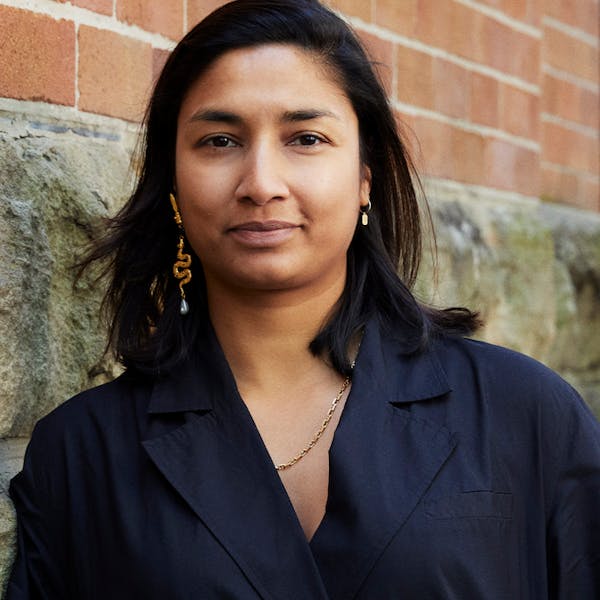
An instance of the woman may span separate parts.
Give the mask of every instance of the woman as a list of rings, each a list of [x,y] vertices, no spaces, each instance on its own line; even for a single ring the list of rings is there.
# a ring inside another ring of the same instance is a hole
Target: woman
[[[466,310],[437,311],[420,305],[410,293],[420,254],[420,224],[409,162],[383,91],[354,35],[338,17],[313,0],[242,0],[215,11],[188,34],[171,55],[156,86],[147,115],[145,158],[137,189],[89,260],[110,259],[108,302],[112,316],[112,342],[127,371],[114,382],[79,395],[40,421],[34,431],[23,470],[10,485],[20,524],[18,554],[8,591],[8,599],[33,598],[277,598],[591,598],[599,596],[599,427],[575,392],[545,367],[516,353],[462,338],[477,326],[477,316]]]

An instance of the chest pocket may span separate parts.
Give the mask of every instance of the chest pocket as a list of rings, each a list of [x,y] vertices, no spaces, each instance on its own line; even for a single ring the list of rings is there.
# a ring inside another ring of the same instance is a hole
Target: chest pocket
[[[512,493],[476,490],[426,499],[402,528],[376,564],[369,578],[373,585],[359,596],[360,600],[391,598],[418,598],[422,600],[463,600],[468,597],[483,600],[515,600],[519,598],[519,567],[515,524],[513,516],[513,497]],[[372,593],[375,588],[379,594]]]
[[[426,516],[435,519],[466,519],[470,518],[497,519],[511,519],[513,511],[513,498],[512,493],[487,491],[464,492],[425,501],[424,511]]]

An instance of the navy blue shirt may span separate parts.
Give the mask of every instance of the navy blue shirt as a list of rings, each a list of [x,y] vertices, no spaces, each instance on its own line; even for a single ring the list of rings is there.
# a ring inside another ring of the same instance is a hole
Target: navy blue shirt
[[[10,491],[18,515],[18,551],[7,593],[8,600],[48,598],[176,600],[199,599],[345,600],[354,599],[564,599],[591,600],[600,598],[600,426],[574,390],[554,373],[530,358],[489,344],[458,338],[439,338],[424,352],[406,356],[400,343],[371,322],[366,329],[354,373],[352,387],[330,450],[330,482],[326,513],[312,540],[308,543],[261,438],[243,402],[213,332],[192,361],[158,378],[130,371],[113,382],[74,397],[37,423],[22,470],[12,481]]]

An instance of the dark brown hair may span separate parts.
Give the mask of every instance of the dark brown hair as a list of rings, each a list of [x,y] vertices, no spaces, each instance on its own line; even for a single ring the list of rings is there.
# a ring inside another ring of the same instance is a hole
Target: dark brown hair
[[[157,82],[146,115],[141,174],[134,192],[83,265],[108,258],[104,271],[111,277],[105,299],[110,326],[110,343],[123,364],[145,369],[169,368],[187,356],[207,324],[206,296],[200,261],[193,255],[194,278],[187,295],[192,310],[183,318],[179,313],[179,292],[171,273],[177,234],[168,198],[173,186],[177,121],[182,99],[193,82],[220,56],[233,49],[269,44],[292,44],[316,55],[333,71],[358,116],[362,160],[372,172],[371,202],[373,206],[368,227],[358,226],[349,249],[347,279],[342,295],[326,325],[311,344],[311,351],[327,356],[338,371],[349,372],[347,352],[350,339],[374,316],[401,334],[407,351],[413,352],[425,347],[432,336],[444,332],[467,334],[478,325],[477,316],[466,309],[438,310],[419,304],[411,293],[421,257],[421,224],[415,186],[419,184],[383,88],[364,49],[351,29],[341,18],[315,0],[237,0],[220,7],[192,29],[171,53]]]

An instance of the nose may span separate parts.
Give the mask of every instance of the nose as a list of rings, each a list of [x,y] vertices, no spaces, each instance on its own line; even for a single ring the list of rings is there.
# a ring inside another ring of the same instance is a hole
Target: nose
[[[276,144],[267,141],[263,141],[249,147],[242,160],[242,169],[236,191],[236,197],[239,201],[252,203],[262,206],[273,200],[282,200],[288,197],[289,193],[286,177],[284,159]]]

